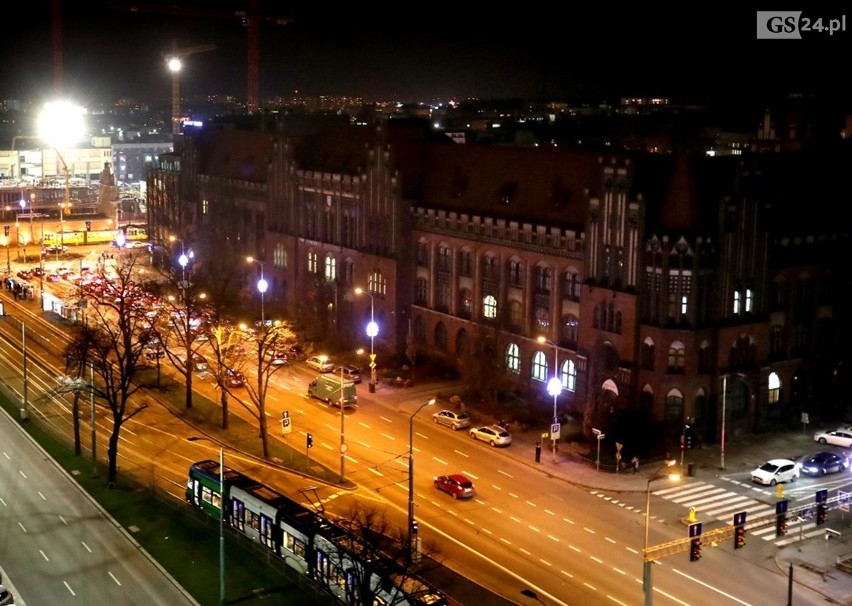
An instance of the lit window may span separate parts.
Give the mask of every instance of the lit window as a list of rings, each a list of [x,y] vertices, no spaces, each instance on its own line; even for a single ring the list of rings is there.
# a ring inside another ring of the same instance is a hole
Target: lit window
[[[734,294],[733,314],[739,314],[740,312],[741,300],[741,296],[739,291],[735,291]]]
[[[483,301],[483,313],[484,317],[489,319],[493,319],[497,317],[497,303],[496,298],[492,295],[487,295]]]
[[[309,251],[307,255],[307,269],[309,273],[316,274],[318,270],[318,265],[317,253],[313,251]]]
[[[747,287],[745,297],[745,312],[748,313],[752,312],[753,300],[753,293],[752,289],[748,288]]]
[[[516,374],[520,374],[520,366],[519,349],[517,345],[518,344],[510,343],[506,349],[505,359],[506,369]]]
[[[334,281],[336,278],[336,259],[328,255],[325,260],[325,277],[326,281]]]
[[[547,377],[547,362],[545,354],[538,350],[533,356],[531,372],[531,378],[536,381],[545,382]]]

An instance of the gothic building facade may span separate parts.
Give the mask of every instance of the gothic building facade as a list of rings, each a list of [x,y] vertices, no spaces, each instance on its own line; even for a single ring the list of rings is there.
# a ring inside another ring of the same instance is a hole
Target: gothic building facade
[[[731,432],[760,431],[796,412],[836,399],[838,380],[827,386],[820,379],[837,375],[842,352],[837,342],[847,330],[835,301],[843,275],[827,259],[848,240],[839,224],[827,221],[798,222],[792,213],[809,205],[812,212],[823,202],[788,184],[819,178],[825,168],[818,160],[806,163],[809,172],[778,167],[777,155],[717,158],[592,152],[568,149],[457,144],[416,124],[389,121],[368,126],[320,129],[310,133],[256,133],[227,129],[186,133],[174,156],[148,175],[149,213],[161,224],[151,231],[162,239],[171,230],[216,232],[221,241],[261,260],[268,283],[267,310],[299,320],[306,336],[347,348],[365,344],[364,325],[373,317],[381,328],[374,345],[381,355],[418,355],[444,359],[488,392],[514,391],[526,397],[533,412],[559,411],[584,416],[589,426],[605,428],[638,417],[656,420],[678,433],[688,423],[713,438],[726,411]],[[547,381],[556,374],[563,389],[554,398],[547,390]]]

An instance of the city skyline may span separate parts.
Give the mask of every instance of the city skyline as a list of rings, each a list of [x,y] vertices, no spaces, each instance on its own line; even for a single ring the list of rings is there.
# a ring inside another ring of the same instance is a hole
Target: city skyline
[[[371,100],[421,101],[456,98],[561,98],[611,102],[621,96],[661,96],[687,103],[793,93],[817,93],[838,103],[849,103],[834,69],[849,48],[851,32],[801,40],[755,40],[755,10],[740,9],[702,13],[698,19],[679,13],[654,13],[636,8],[612,11],[601,7],[572,8],[568,15],[517,11],[507,14],[471,6],[404,17],[373,8],[326,11],[297,4],[283,7],[259,0],[259,84],[261,101],[292,94],[356,96]],[[246,96],[248,31],[237,15],[250,8],[247,0],[204,2],[181,0],[168,6],[120,1],[62,5],[61,52],[55,54],[50,1],[35,0],[30,16],[2,41],[4,55],[9,59],[0,92],[4,98],[53,97],[55,62],[61,62],[64,93],[85,105],[127,97],[165,101],[169,98],[171,81],[162,55],[172,49],[211,44],[216,48],[189,56],[181,85],[182,96],[219,95]]]

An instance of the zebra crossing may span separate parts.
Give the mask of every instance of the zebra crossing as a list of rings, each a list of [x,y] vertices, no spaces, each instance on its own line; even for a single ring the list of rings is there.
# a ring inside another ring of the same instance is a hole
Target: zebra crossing
[[[694,508],[699,519],[704,520],[712,519],[732,525],[734,514],[745,511],[749,520],[766,516],[775,515],[775,503],[770,504],[740,493],[709,483],[699,481],[678,486],[662,488],[651,493],[655,496],[683,506],[687,509]],[[776,530],[774,524],[766,527],[750,531],[749,536],[760,538],[781,546],[824,533],[824,528],[815,527],[813,521],[790,517],[788,521],[788,530],[786,536],[776,538]]]

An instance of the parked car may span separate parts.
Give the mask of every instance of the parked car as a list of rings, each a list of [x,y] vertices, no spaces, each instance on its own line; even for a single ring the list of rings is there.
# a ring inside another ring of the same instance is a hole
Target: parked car
[[[495,424],[486,426],[477,427],[470,430],[470,437],[477,440],[488,442],[492,447],[497,446],[506,446],[510,445],[512,441],[512,437],[509,431]]]
[[[44,247],[43,252],[46,254],[62,254],[68,252],[68,247],[63,245],[58,244],[48,245],[48,246]]]
[[[852,431],[842,428],[837,430],[816,432],[814,436],[814,440],[822,444],[829,444],[839,446],[843,448],[848,448],[852,447]]]
[[[462,498],[469,498],[475,496],[476,492],[472,481],[462,474],[451,474],[438,476],[434,478],[434,484],[435,488],[450,495],[455,499]]]
[[[335,373],[338,373],[342,374],[343,378],[357,384],[362,382],[361,373],[360,368],[352,365],[342,365],[335,369]]]
[[[209,369],[209,365],[206,359],[202,356],[196,352],[191,355],[190,364],[192,370],[199,372],[205,371]],[[183,360],[184,365],[186,365],[186,360]]]
[[[233,388],[237,388],[244,387],[246,383],[246,378],[244,374],[240,371],[232,369],[226,369],[226,383],[228,387]]]
[[[801,472],[810,476],[823,476],[829,473],[834,473],[844,471],[849,468],[849,461],[846,457],[836,453],[825,451],[817,453],[801,462]]]
[[[464,412],[458,412],[444,409],[436,412],[432,415],[433,419],[436,424],[444,425],[450,427],[455,430],[466,428],[470,426],[470,417],[468,413]]]
[[[311,356],[305,361],[306,365],[320,372],[330,372],[334,370],[334,364],[329,360],[327,356],[322,355],[318,356]]]
[[[787,482],[794,482],[798,479],[800,472],[800,466],[795,462],[788,459],[773,459],[762,464],[751,473],[752,481],[759,484],[765,485],[774,486],[778,483]]]

